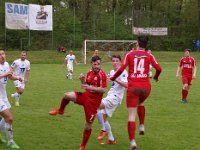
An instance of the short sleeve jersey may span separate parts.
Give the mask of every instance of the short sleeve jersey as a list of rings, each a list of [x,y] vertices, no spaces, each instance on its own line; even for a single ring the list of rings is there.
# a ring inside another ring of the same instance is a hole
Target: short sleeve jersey
[[[159,69],[159,65],[154,56],[143,50],[132,50],[125,56],[124,61],[122,65],[127,66],[129,66],[128,73],[128,81],[129,85],[134,84],[134,82],[149,82],[149,74],[148,76],[149,70],[149,66],[151,63],[153,67],[157,69],[158,67]]]
[[[66,59],[68,65],[73,65],[73,61],[75,60],[75,55],[70,55],[68,54],[65,59]]]
[[[0,79],[0,100],[7,98],[6,87],[7,82],[8,78],[9,77],[4,77]],[[0,64],[0,75],[4,74],[10,71],[10,67],[8,63],[6,62],[3,63],[5,64]]]
[[[96,87],[100,87],[104,88],[107,87],[107,78],[106,73],[102,70],[101,70],[97,73],[95,73],[91,70],[89,70],[86,77],[86,84]],[[99,99],[101,100],[103,96],[103,93],[94,93],[93,91],[87,90],[86,92],[88,93],[90,98],[95,99]]]
[[[115,95],[121,99],[121,100],[123,99],[125,87],[124,87],[116,82],[117,81],[112,81],[112,84],[110,90],[108,91],[108,95]],[[127,80],[128,74],[126,70],[125,69],[122,73],[122,74],[116,79],[124,82],[128,82]],[[110,76],[113,76],[116,71],[112,70],[110,72]]]
[[[181,58],[181,59],[179,63],[179,67],[182,67],[182,76],[192,76],[193,71],[193,67],[197,66],[196,65],[195,59],[192,57],[185,57]]]
[[[11,65],[11,66],[14,70],[14,74],[17,76],[19,76],[23,78],[25,77],[26,71],[30,70],[30,62],[27,60],[26,59],[23,61],[20,59],[18,59],[14,61]]]

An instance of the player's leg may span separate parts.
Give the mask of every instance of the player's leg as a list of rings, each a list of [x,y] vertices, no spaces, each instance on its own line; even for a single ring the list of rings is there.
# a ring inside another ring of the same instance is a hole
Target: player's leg
[[[5,129],[8,141],[8,145],[6,145],[10,148],[14,148],[17,149],[20,147],[14,142],[13,137],[12,125],[13,119],[12,114],[10,110],[11,109],[7,109],[3,110],[1,113],[0,111],[0,115],[4,118],[5,122]]]
[[[19,106],[19,103],[20,97],[23,93],[24,92],[24,88],[18,87],[16,87],[16,93],[14,94],[15,96],[15,101],[16,99],[15,106]]]
[[[113,136],[110,124],[107,119],[108,116],[105,114],[104,115],[105,117],[104,118],[106,131],[108,135],[108,140],[107,140],[104,142],[100,144],[116,144],[116,142]]]
[[[53,115],[62,114],[60,115],[64,114],[64,110],[67,105],[68,105],[70,101],[76,102],[76,93],[74,92],[67,92],[63,95],[65,96],[61,99],[60,103],[60,107],[56,109],[49,112],[50,115]]]
[[[137,111],[137,107],[128,107],[128,132],[130,143],[131,150],[135,150],[137,146],[136,143],[135,138],[136,124],[135,119]]]
[[[138,115],[139,119],[139,125],[140,123],[139,128],[139,133],[140,135],[144,135],[145,130],[144,126],[145,114],[145,108],[144,103],[142,103],[138,105],[137,110]]]
[[[0,143],[6,143],[6,140],[1,136],[1,132],[5,129],[5,122],[4,118],[1,118],[0,125]]]
[[[187,102],[187,97],[189,88],[191,85],[191,80],[192,82],[191,78],[187,77],[182,77],[182,81],[183,85],[182,90],[182,102],[185,103]]]
[[[78,150],[85,150],[86,145],[90,137],[92,130],[92,123],[88,123],[86,120],[85,125],[84,132],[83,133],[82,142],[80,146],[80,149]]]
[[[141,88],[141,94],[139,98],[139,103],[137,109],[137,111],[139,119],[139,125],[140,123],[139,128],[139,133],[140,135],[144,135],[145,131],[144,125],[145,119],[145,108],[144,103],[147,98],[150,94],[151,89],[151,85],[149,84],[145,85],[147,86],[142,86],[146,88],[145,89]]]
[[[107,134],[105,126],[104,118],[102,112],[102,111],[105,107],[104,103],[103,102],[104,99],[103,99],[97,112],[97,113],[96,117],[101,128],[100,133],[100,134],[97,138],[98,140],[102,140]]]

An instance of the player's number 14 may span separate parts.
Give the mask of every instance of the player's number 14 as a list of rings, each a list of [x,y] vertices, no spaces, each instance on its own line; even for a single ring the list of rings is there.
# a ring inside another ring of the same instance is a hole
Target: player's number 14
[[[140,71],[140,74],[143,74],[145,69],[144,68],[144,59],[140,58],[142,59],[134,58],[134,74],[138,72],[136,71]]]

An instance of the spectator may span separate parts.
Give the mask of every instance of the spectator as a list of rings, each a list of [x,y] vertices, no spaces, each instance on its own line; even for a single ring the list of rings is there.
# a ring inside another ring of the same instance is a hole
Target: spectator
[[[196,45],[195,45],[197,49],[197,51],[200,51],[200,41],[198,39],[196,42]]]

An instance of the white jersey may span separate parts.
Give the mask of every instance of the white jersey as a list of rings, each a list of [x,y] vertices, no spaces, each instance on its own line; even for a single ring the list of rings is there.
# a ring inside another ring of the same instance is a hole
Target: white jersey
[[[122,101],[124,94],[125,87],[124,87],[116,82],[114,81],[112,81],[112,85],[110,89],[111,90],[109,90],[107,95],[114,95],[118,97]],[[125,69],[122,73],[116,80],[119,80],[124,82],[128,82],[127,80],[128,74],[126,70]],[[116,71],[112,70],[110,72],[110,76],[113,76]]]
[[[0,101],[3,100],[7,99],[6,86],[8,77],[4,77],[0,79]],[[9,62],[5,62],[2,66],[2,64],[0,64],[0,75],[4,74],[10,71],[10,67],[8,63]]]
[[[30,70],[30,62],[27,60],[26,59],[23,61],[20,59],[18,59],[14,61],[11,65],[11,66],[14,70],[14,74],[17,76],[19,76],[23,78],[24,79],[26,72],[26,71]]]
[[[75,59],[75,55],[70,55],[68,54],[65,59],[66,60],[68,65],[72,65],[73,67],[73,62]]]

